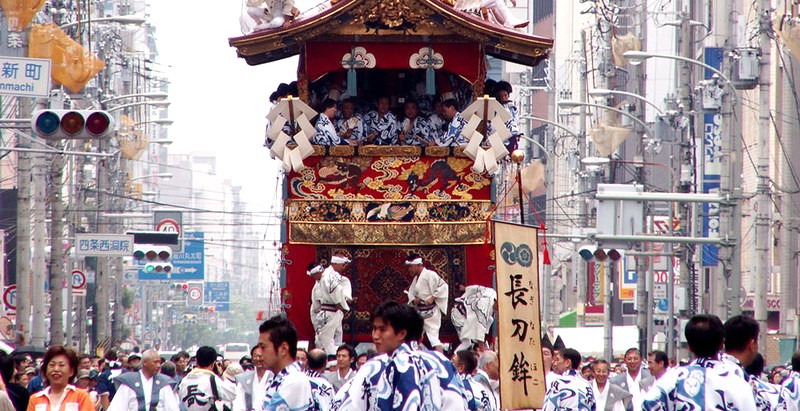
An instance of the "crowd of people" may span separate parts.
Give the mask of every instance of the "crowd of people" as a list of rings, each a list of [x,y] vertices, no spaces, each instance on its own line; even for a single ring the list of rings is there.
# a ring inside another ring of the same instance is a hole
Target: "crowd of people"
[[[167,411],[340,410],[434,409],[439,410],[497,410],[498,369],[497,356],[492,352],[461,351],[450,361],[439,352],[422,349],[418,343],[423,332],[423,318],[414,307],[392,301],[382,303],[372,314],[374,348],[357,355],[352,347],[344,344],[329,354],[318,347],[307,351],[298,347],[298,338],[293,324],[282,316],[274,316],[260,325],[258,343],[252,347],[250,355],[237,362],[222,361],[213,347],[201,346],[190,360],[189,353],[181,352],[170,359],[162,358],[153,350],[128,355],[123,364],[112,349],[103,358],[79,357],[74,350],[58,345],[49,347],[41,363],[39,382],[29,381],[26,389],[11,372],[0,395],[0,410],[56,411],[127,410]],[[17,359],[0,354],[4,380],[8,371],[27,368],[28,357]]]
[[[759,325],[752,317],[737,315],[723,323],[718,317],[711,315],[697,315],[689,320],[685,328],[685,334],[693,359],[679,366],[671,366],[666,353],[659,351],[648,352],[646,366],[638,349],[632,348],[625,353],[624,363],[613,369],[605,359],[582,358],[578,351],[551,343],[545,338],[542,344],[547,389],[542,410],[615,411],[642,410],[667,411],[690,410],[800,410],[800,365],[800,350],[793,355],[790,367],[777,367],[768,376],[764,372],[765,360],[758,350]]]
[[[111,349],[102,357],[77,354],[74,350],[57,345],[49,347],[38,367],[28,354],[0,354],[0,369],[3,385],[0,394],[0,411],[135,411],[412,410],[472,410],[493,411],[501,409],[500,384],[501,370],[497,354],[485,344],[475,344],[489,329],[484,327],[474,330],[479,339],[465,338],[447,358],[438,335],[440,304],[446,305],[447,288],[436,273],[424,266],[421,256],[411,253],[404,262],[415,275],[406,303],[387,300],[373,309],[370,316],[372,348],[358,354],[353,347],[337,342],[341,316],[326,318],[329,329],[310,351],[299,347],[295,326],[282,314],[260,323],[258,343],[239,362],[226,361],[211,347],[200,347],[193,356],[181,351],[167,360],[153,350],[123,354]],[[737,315],[724,322],[712,315],[696,315],[687,322],[684,335],[694,359],[676,367],[661,350],[647,353],[645,360],[637,348],[626,350],[622,363],[612,365],[606,359],[585,357],[558,338],[552,344],[546,335],[541,344],[545,390],[543,411],[718,410],[800,410],[800,350],[793,355],[790,366],[775,367],[767,376],[758,345],[759,325],[752,317]],[[312,298],[336,296],[336,300],[316,300],[317,314],[341,312],[355,302],[339,277],[350,262],[347,257],[336,253],[327,267],[315,261],[307,270],[317,280]],[[488,306],[497,295],[466,286],[457,306]],[[477,321],[461,308],[455,309],[464,317],[460,326]],[[320,316],[311,320],[319,331]],[[492,316],[482,310],[471,315]],[[431,350],[422,344],[427,337]]]
[[[324,93],[324,97],[313,99],[312,104],[316,104],[319,115],[312,120],[317,134],[310,140],[312,144],[325,146],[346,145],[354,146],[365,145],[400,145],[423,146],[462,146],[468,144],[468,139],[461,133],[467,122],[461,115],[462,104],[451,94],[436,96],[422,96],[397,99],[379,95],[372,104],[356,97],[344,97],[337,91]],[[510,83],[503,81],[486,80],[485,93],[494,97],[507,110],[511,117],[505,124],[512,136],[506,144],[513,151],[521,134],[518,124],[518,110],[510,99],[513,89]],[[270,97],[273,102],[289,95],[294,91],[291,85],[283,85]],[[292,136],[291,124],[287,123],[284,127],[284,131],[287,135]],[[489,120],[485,137],[493,132]],[[271,144],[268,138],[267,145]]]

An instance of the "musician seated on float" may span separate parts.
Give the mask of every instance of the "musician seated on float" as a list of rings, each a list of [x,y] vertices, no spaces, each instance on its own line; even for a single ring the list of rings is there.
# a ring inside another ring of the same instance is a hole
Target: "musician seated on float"
[[[351,144],[355,146],[356,142],[352,142],[340,138],[333,123],[337,110],[337,104],[335,100],[327,98],[322,102],[315,124],[316,134],[312,139],[312,144],[327,146],[346,144]]]
[[[390,112],[390,100],[388,96],[380,96],[376,102],[376,109],[367,113],[364,119],[365,133],[364,144],[389,145],[397,145],[399,130],[397,118],[394,114]]]
[[[442,102],[442,113],[443,117],[446,122],[446,130],[437,140],[437,145],[446,147],[459,145],[464,146],[469,142],[460,134],[467,122],[461,115],[458,109],[459,105],[457,100],[451,98]]]
[[[348,144],[352,145],[356,145],[360,144],[364,137],[364,123],[361,115],[355,112],[355,101],[351,98],[347,98],[340,103],[340,111],[333,121],[339,138]]]
[[[432,146],[437,145],[433,137],[435,130],[433,130],[430,123],[427,118],[419,113],[419,109],[415,100],[407,100],[404,104],[404,119],[399,125],[398,145]]]

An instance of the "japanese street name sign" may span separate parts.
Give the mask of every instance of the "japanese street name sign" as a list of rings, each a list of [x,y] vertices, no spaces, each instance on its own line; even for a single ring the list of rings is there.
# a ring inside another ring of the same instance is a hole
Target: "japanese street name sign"
[[[51,83],[50,76],[51,61],[48,59],[39,59],[16,57],[0,56],[0,95],[7,95],[25,97],[48,97]]]
[[[528,409],[541,408],[546,389],[545,385],[541,344],[539,288],[538,277],[538,230],[532,227],[494,221],[497,277],[498,315],[498,326],[500,374],[501,409]]]
[[[76,234],[75,247],[77,256],[117,257],[131,256],[134,251],[134,236],[126,234],[110,234],[88,233]]]

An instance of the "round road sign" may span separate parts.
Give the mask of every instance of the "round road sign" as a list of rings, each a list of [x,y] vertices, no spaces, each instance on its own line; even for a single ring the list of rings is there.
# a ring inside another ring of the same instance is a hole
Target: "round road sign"
[[[86,279],[84,273],[80,270],[76,269],[71,272],[71,283],[73,289],[82,289],[86,284]]]
[[[180,234],[180,226],[175,220],[171,219],[162,219],[156,226],[156,231],[161,232],[176,233]]]
[[[202,296],[201,290],[199,288],[195,287],[189,289],[188,294],[189,299],[195,301],[200,301]]]
[[[3,296],[2,295],[3,302],[8,310],[16,310],[17,289],[17,285],[10,285],[4,289]]]

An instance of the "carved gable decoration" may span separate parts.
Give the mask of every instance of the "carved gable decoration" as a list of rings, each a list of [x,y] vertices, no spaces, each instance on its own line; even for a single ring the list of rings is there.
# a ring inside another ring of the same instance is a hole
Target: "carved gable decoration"
[[[348,43],[376,42],[399,44],[416,42],[421,46],[427,47],[433,38],[438,42],[469,42],[481,47],[483,53],[508,61],[533,66],[546,57],[553,44],[551,39],[514,31],[457,10],[447,3],[437,0],[339,0],[333,7],[315,16],[300,20],[284,28],[264,30],[244,36],[229,39],[230,45],[236,48],[240,57],[245,58],[248,64],[255,65],[278,60],[302,53],[303,45],[315,42],[337,42]],[[405,55],[406,67],[410,55]],[[448,66],[446,54],[444,66]]]
[[[420,7],[418,1],[414,0],[366,0],[362,6],[357,8],[355,14],[355,22],[359,23],[363,23],[368,31],[391,30],[407,32],[408,31],[415,31],[421,25],[433,26],[431,18],[433,14],[432,10]]]

